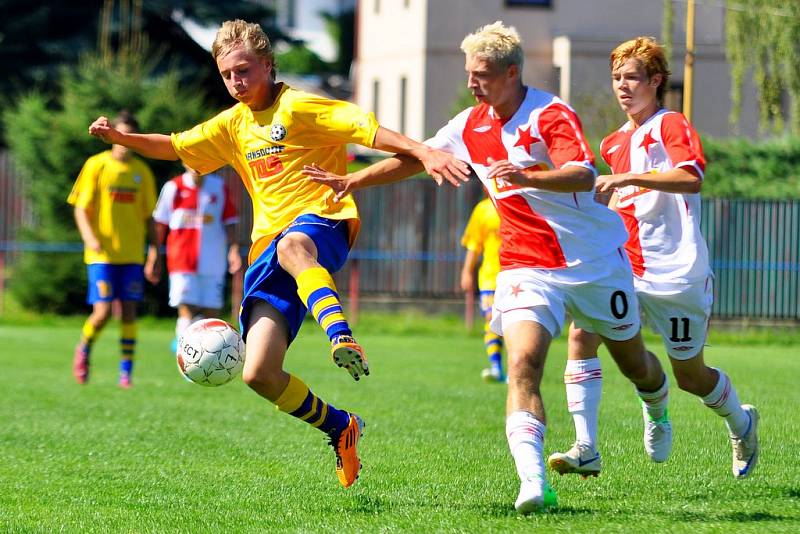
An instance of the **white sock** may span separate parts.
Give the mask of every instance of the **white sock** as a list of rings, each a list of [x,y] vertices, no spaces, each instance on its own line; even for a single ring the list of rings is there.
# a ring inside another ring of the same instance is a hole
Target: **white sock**
[[[538,477],[545,481],[545,472],[543,456],[543,443],[546,426],[531,413],[526,411],[517,411],[510,414],[506,420],[506,433],[511,453],[514,459],[518,475],[522,481],[531,480]]]
[[[721,370],[715,368],[719,375],[718,381],[715,387],[709,394],[702,398],[702,402],[709,408],[717,414],[725,419],[729,432],[736,437],[743,437],[749,426],[750,422],[749,417],[746,412],[742,409],[737,393],[728,376]]]
[[[637,393],[644,403],[649,416],[654,419],[659,419],[665,415],[668,403],[668,381],[665,374],[663,377],[663,384],[656,391],[650,392],[644,392],[637,389]]]
[[[175,331],[177,339],[178,337],[179,339],[183,332],[187,327],[191,325],[192,321],[191,319],[183,317],[179,317],[177,318]]]
[[[602,375],[600,358],[596,356],[589,359],[581,360],[568,360],[565,368],[564,379],[569,413],[572,415],[576,432],[576,442],[588,446],[593,450],[596,450],[600,401],[602,389]]]

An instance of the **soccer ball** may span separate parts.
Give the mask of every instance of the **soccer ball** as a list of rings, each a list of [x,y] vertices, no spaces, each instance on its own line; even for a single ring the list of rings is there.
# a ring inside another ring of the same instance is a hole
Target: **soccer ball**
[[[244,344],[239,333],[230,325],[224,321],[217,319],[204,319],[194,323],[188,327],[180,337],[176,357],[178,368],[182,375],[191,381],[202,386],[213,387],[222,385],[229,382],[241,373],[245,359]]]

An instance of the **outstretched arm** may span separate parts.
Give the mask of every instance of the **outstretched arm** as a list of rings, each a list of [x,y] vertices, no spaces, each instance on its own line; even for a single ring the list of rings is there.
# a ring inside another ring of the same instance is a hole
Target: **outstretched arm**
[[[92,123],[89,128],[89,134],[99,138],[107,143],[125,146],[148,158],[164,160],[179,160],[178,156],[172,145],[170,136],[161,134],[149,134],[125,133],[118,130],[112,126],[108,118],[101,116]]]
[[[547,170],[537,170],[533,168],[526,169],[518,167],[508,160],[495,161],[489,157],[490,166],[488,172],[488,178],[492,179],[497,178],[502,179],[509,183],[523,187],[531,187],[556,192],[570,192],[591,191],[594,185],[594,173],[585,167],[574,165],[569,165],[559,169]]]
[[[456,186],[463,182],[468,181],[470,174],[470,170],[467,164],[455,158],[452,154],[429,147],[421,143],[414,141],[399,133],[383,127],[379,127],[374,141],[373,148],[389,152],[410,156],[417,159],[440,186],[445,180]]]
[[[340,200],[345,196],[355,190],[373,186],[389,184],[400,181],[423,171],[424,167],[420,161],[412,157],[400,155],[382,160],[370,166],[353,173],[345,175],[338,175],[322,168],[315,164],[304,166],[303,173],[313,181],[327,186],[334,190],[336,202]]]
[[[639,174],[629,173],[598,176],[596,183],[597,192],[612,191],[616,188],[632,185],[670,193],[699,193],[702,186],[702,180],[694,169],[682,167],[677,167],[664,172]]]

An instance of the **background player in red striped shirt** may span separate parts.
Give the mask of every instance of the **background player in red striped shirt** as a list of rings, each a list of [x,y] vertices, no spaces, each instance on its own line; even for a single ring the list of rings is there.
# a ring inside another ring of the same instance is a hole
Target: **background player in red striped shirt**
[[[207,317],[219,317],[224,301],[225,272],[235,273],[241,268],[242,262],[238,244],[235,239],[234,226],[238,221],[238,214],[222,177],[214,173],[203,175],[184,164],[186,171],[170,180],[163,187],[153,213],[159,244],[167,244],[167,266],[170,287],[169,304],[178,310],[173,351],[177,348],[177,340],[185,329],[194,321]]]
[[[597,192],[613,192],[610,204],[621,216],[630,235],[625,247],[633,267],[636,294],[647,319],[662,337],[679,387],[699,397],[706,406],[726,421],[733,449],[733,475],[743,479],[752,472],[758,459],[758,413],[752,405],[740,405],[738,396],[728,376],[721,370],[705,365],[703,353],[713,296],[713,274],[709,264],[707,247],[700,230],[700,198],[705,162],[699,137],[685,117],[661,106],[669,72],[663,48],[651,37],[638,37],[616,46],[610,57],[613,91],[628,120],[620,129],[606,137],[601,144],[601,154],[614,174],[597,177]],[[593,334],[573,328],[570,337],[569,360],[565,374],[568,401],[576,426],[576,443],[568,452],[551,455],[548,463],[560,472],[595,473],[601,466],[585,462],[587,458],[599,457],[595,447],[601,382],[599,360],[596,355],[600,340]]]

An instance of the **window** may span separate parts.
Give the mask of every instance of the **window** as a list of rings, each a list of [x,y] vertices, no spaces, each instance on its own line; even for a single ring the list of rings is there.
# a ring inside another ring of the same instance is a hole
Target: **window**
[[[670,81],[668,88],[664,95],[664,100],[663,104],[668,110],[683,112],[683,81]]]
[[[406,113],[407,91],[407,78],[404,76],[400,78],[400,94],[399,115],[399,132],[405,135],[406,131]]]
[[[552,7],[552,0],[505,0],[506,6],[511,7],[525,6],[544,7]]]
[[[379,104],[380,86],[380,82],[378,79],[374,79],[372,89],[372,111],[377,117],[379,113]]]

